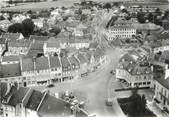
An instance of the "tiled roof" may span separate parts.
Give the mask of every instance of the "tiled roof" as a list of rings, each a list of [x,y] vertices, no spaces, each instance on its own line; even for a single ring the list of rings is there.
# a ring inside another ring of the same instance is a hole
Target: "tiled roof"
[[[3,77],[1,78],[10,77],[14,77],[22,75],[21,74],[20,65],[18,64],[7,64],[3,65],[0,65],[0,66],[2,69],[1,68],[2,75]]]
[[[6,38],[0,38],[0,44],[5,44],[6,42]]]
[[[36,111],[42,99],[44,94],[41,93],[41,92],[33,90],[33,91],[25,107],[32,110]]]
[[[1,20],[0,23],[0,25],[6,24],[10,24],[12,23],[8,20]]]
[[[88,117],[88,113],[87,113],[82,110],[81,109],[78,113],[77,111],[76,117]]]
[[[59,59],[58,56],[49,56],[49,58],[50,68],[54,68],[61,67],[61,64]]]
[[[59,43],[55,43],[47,42],[47,47],[50,48],[60,48],[60,44]]]
[[[49,39],[46,43],[48,48],[49,46],[49,48],[52,47],[59,48],[60,46],[59,39],[55,38],[56,37],[53,37],[49,38]]]
[[[169,90],[169,78],[165,79],[164,78],[164,77],[160,78],[157,78],[156,81]]]
[[[9,56],[3,56],[2,58],[2,62],[7,62],[18,61],[19,63],[20,57],[15,55],[11,55]]]
[[[81,64],[87,63],[88,61],[86,60],[88,59],[84,57],[84,55],[79,53],[77,56],[77,57]]]
[[[49,69],[49,67],[48,58],[43,56],[43,57],[36,58],[36,70],[44,70]]]
[[[73,40],[73,38],[69,40],[68,39],[69,43],[89,43],[91,41],[89,39],[81,37],[76,38],[78,37],[74,38]]]
[[[42,117],[58,117],[56,116],[61,117],[61,116],[63,117],[67,117],[71,115],[70,108],[71,107],[65,106],[69,104],[61,100],[49,95],[50,94],[47,94],[44,100],[43,101],[43,102],[40,107],[38,111],[38,115],[40,115]]]
[[[0,82],[0,87],[1,93],[0,94],[2,95],[0,95],[2,99],[4,97],[7,91],[7,83]]]
[[[92,53],[89,51],[84,54],[88,61],[90,61],[92,56]]]
[[[93,52],[93,54],[95,59],[99,59],[99,58],[104,56],[104,51],[102,49],[98,48]]]
[[[165,51],[163,52],[162,53],[162,54],[160,58],[164,60],[169,60],[169,51]]]
[[[11,86],[11,87],[9,91],[10,92],[6,92],[8,93],[2,97],[4,98],[2,99],[5,104],[9,103],[7,101],[15,92],[16,94],[17,88],[16,86]]]
[[[146,74],[151,74],[152,73],[151,68],[150,66],[146,65],[142,66],[138,64],[127,62],[129,61],[123,61],[125,62],[121,62],[119,63],[119,67],[120,69],[122,65],[122,69],[125,69],[127,71],[132,75],[141,74],[141,75]]]
[[[64,67],[65,68],[70,66],[70,64],[67,58],[68,57],[62,57],[61,59],[62,67]]]
[[[31,58],[22,58],[21,62],[21,66],[22,72],[29,71],[33,71],[34,70],[34,66],[33,59]]]
[[[70,57],[68,57],[68,58],[70,62],[71,65],[75,64],[73,65],[79,66],[79,63],[77,59],[76,59],[74,55]]]
[[[27,47],[28,48],[30,46],[31,42],[30,40],[14,40],[9,42],[8,41],[8,46],[11,47]]]
[[[90,43],[89,48],[97,48],[99,44],[96,42],[92,42],[94,43]]]
[[[160,39],[165,39],[163,40],[168,39],[169,39],[169,32],[167,31],[163,31],[162,33],[158,35],[159,40]]]
[[[30,56],[35,56],[39,53],[43,53],[43,49],[44,43],[43,41],[33,41],[33,43],[31,43],[31,45],[29,49],[28,54]]]
[[[30,89],[26,88],[21,87],[21,88],[18,89],[11,97],[8,103],[8,105],[15,106],[20,103],[22,103],[23,99],[28,91]]]
[[[19,39],[21,33],[6,33],[2,35],[2,38],[5,38],[9,40],[15,40]]]
[[[50,38],[47,36],[40,36],[34,35],[30,35],[29,41],[30,40],[35,40],[42,41],[46,41]]]
[[[68,38],[69,38],[69,37],[71,33],[72,32],[65,31],[67,32],[61,32],[57,35],[57,39]]]

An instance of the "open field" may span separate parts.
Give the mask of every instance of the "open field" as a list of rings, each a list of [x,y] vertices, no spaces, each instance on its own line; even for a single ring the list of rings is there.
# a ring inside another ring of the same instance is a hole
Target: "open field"
[[[19,11],[17,12],[22,11],[26,11],[30,10],[30,9],[35,11],[38,10],[48,9],[54,7],[54,8],[56,7],[60,7],[65,6],[65,7],[74,5],[72,4],[74,3],[81,2],[81,0],[59,0],[57,1],[46,2],[32,3],[25,3],[24,5],[20,5],[12,7],[4,8],[0,9],[2,11]],[[119,1],[117,2],[124,1],[130,1],[128,0],[93,0],[91,1],[102,2],[115,2]],[[1,0],[0,0],[0,4],[2,3]]]
[[[25,3],[21,5],[21,4],[17,6],[5,8],[0,9],[2,11],[14,11],[19,12],[31,10],[33,11],[42,10],[49,9],[53,7],[53,8],[57,7],[61,7],[63,6],[68,7],[73,5],[73,3],[78,3],[82,1],[80,0],[59,0],[57,1],[42,2],[36,3]],[[169,4],[159,3],[159,1],[157,5],[157,3],[152,3],[151,1],[151,5],[148,1],[146,2],[131,2],[128,4],[127,2],[126,5],[132,5],[136,4],[143,5],[150,5],[155,7],[159,7],[163,9],[167,9],[169,8]],[[91,1],[104,2],[115,2],[119,1],[117,2],[123,1],[123,2],[127,1],[131,1],[129,0],[93,0]],[[1,5],[1,0],[0,3]]]

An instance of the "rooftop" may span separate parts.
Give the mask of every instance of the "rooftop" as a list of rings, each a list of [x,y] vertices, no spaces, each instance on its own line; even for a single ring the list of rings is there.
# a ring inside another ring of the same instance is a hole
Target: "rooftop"
[[[36,54],[43,53],[43,49],[44,43],[43,41],[33,41],[31,44],[28,54],[30,56],[36,56],[38,55]]]
[[[2,38],[5,38],[9,40],[18,40],[21,34],[22,33],[4,33],[2,36]]]
[[[14,40],[9,42],[8,41],[8,46],[11,47],[27,47],[28,48],[30,46],[31,42],[30,40]]]
[[[22,58],[21,63],[21,68],[22,72],[29,71],[33,71],[34,70],[34,66],[33,59],[31,58]]]
[[[86,57],[82,54],[80,52],[77,56],[77,57],[81,64],[87,63],[87,61],[88,63],[87,58],[84,58]]]
[[[61,64],[59,59],[58,56],[49,56],[49,58],[50,68],[54,68],[61,67]]]
[[[61,59],[62,67],[66,68],[70,66],[70,64],[67,57],[62,57]]]
[[[38,106],[39,106],[40,103],[42,99],[44,94],[41,93],[41,92],[33,90],[33,91],[25,107],[32,110],[36,111]]]
[[[34,35],[30,35],[29,41],[30,40],[35,40],[42,41],[46,41],[50,38],[47,36],[40,36]]]
[[[71,65],[74,65],[79,66],[79,62],[78,61],[75,57],[74,55],[70,57],[68,57],[68,58],[70,62]]]
[[[0,44],[5,44],[6,42],[6,38],[0,38]]]
[[[14,62],[18,61],[19,62],[20,61],[20,57],[15,55],[12,55],[8,56],[3,56],[2,58],[2,62]]]
[[[169,90],[169,78],[165,79],[164,78],[164,77],[160,78],[157,78],[156,81],[160,83],[160,84]]]
[[[0,67],[2,74],[2,78],[9,77],[14,77],[22,75],[21,74],[20,65],[18,64],[6,64],[4,65],[0,65]]]
[[[21,87],[21,88],[18,89],[11,97],[8,103],[8,105],[15,106],[20,103],[22,103],[23,99],[28,91],[30,89],[26,88]]]
[[[43,56],[44,57],[40,57],[35,59],[36,65],[36,70],[44,70],[49,69],[49,67],[48,58]]]
[[[5,95],[7,91],[7,83],[0,82],[1,97],[3,98]]]
[[[67,117],[71,115],[70,108],[66,106],[67,104],[67,103],[61,100],[49,95],[50,94],[47,94],[44,100],[43,101],[43,102],[40,107],[38,113],[41,117],[54,117],[58,116]]]

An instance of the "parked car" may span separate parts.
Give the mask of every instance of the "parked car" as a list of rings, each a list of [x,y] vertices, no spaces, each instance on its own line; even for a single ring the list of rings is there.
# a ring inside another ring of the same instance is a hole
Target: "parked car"
[[[115,75],[115,70],[111,70],[110,73],[113,75]]]
[[[51,88],[55,86],[54,84],[50,84],[46,86],[49,88]]]
[[[105,102],[107,106],[112,106],[113,104],[113,100],[110,98],[108,98]]]

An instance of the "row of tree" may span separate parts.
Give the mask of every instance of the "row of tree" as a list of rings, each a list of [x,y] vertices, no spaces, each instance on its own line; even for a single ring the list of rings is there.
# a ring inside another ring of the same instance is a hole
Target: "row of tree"
[[[21,22],[23,23],[15,23],[9,26],[8,28],[8,32],[13,33],[21,33],[26,37],[27,37],[33,33],[35,26],[32,20],[30,19],[26,19]]]
[[[141,117],[145,116],[146,112],[146,102],[145,95],[142,95],[142,96],[137,93],[137,89],[135,89],[132,91],[132,95],[128,98],[132,101],[131,102],[129,106],[128,111],[130,113],[128,113],[130,117]]]

